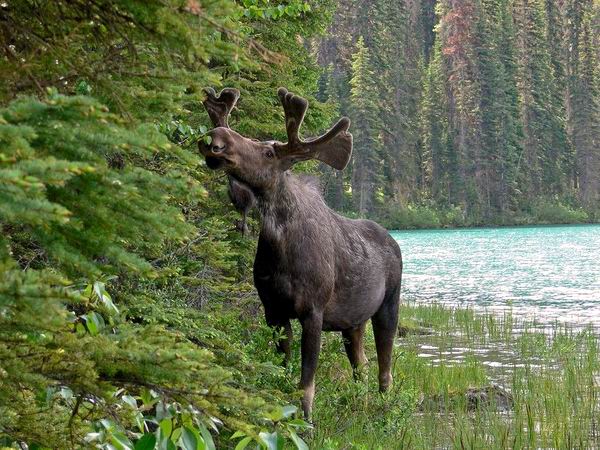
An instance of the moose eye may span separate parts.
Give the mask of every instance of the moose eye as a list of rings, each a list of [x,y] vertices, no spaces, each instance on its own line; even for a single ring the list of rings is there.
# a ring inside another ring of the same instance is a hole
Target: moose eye
[[[269,151],[266,151],[264,155],[265,155],[266,158],[271,159],[275,156],[273,151],[271,150],[267,150]]]

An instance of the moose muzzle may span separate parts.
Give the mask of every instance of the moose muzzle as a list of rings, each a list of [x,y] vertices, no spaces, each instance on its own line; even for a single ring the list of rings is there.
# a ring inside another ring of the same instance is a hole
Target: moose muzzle
[[[209,168],[214,170],[217,169],[222,168],[227,159],[225,155],[228,146],[227,143],[227,129],[220,127],[212,130],[207,134],[210,138],[210,143],[206,143],[204,140],[199,141],[199,149],[201,153],[205,158],[206,163]]]

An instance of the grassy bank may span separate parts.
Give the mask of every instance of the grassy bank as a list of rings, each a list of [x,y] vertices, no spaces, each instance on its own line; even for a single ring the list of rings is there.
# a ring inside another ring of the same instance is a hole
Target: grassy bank
[[[372,334],[367,337],[367,353],[370,361],[361,381],[354,381],[342,345],[341,337],[336,333],[325,334],[317,380],[317,391],[313,432],[307,439],[311,448],[319,449],[498,448],[596,448],[600,438],[597,421],[600,414],[598,404],[600,364],[598,335],[591,328],[577,329],[560,324],[544,326],[517,318],[509,311],[502,314],[478,313],[468,309],[452,309],[435,305],[407,305],[402,308],[401,335],[395,355],[394,373],[395,383],[392,391],[382,396],[377,393],[377,366]],[[285,392],[292,398],[296,395],[294,388],[299,376],[299,345],[295,341],[293,366],[285,371],[276,369],[263,380]],[[256,323],[256,331],[248,342],[257,357],[277,361],[277,356],[266,349],[269,334]]]
[[[311,446],[316,448],[518,448],[592,448],[598,445],[598,379],[600,367],[598,338],[591,329],[576,330],[559,324],[544,328],[517,319],[509,313],[503,315],[477,314],[470,310],[452,310],[437,306],[404,306],[402,313],[405,329],[417,331],[400,339],[396,354],[394,390],[381,397],[376,390],[377,373],[372,339],[368,339],[370,362],[365,382],[356,383],[351,379],[348,365],[335,336],[329,336],[325,344],[316,409],[316,432]]]

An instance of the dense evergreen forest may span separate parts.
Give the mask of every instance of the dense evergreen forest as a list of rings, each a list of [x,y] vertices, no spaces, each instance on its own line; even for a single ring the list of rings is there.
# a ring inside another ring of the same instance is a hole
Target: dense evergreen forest
[[[351,170],[339,174],[308,163],[303,169],[322,173],[328,201],[345,214],[376,217],[389,226],[425,226],[596,220],[599,200],[598,91],[600,6],[590,0],[465,0],[461,1],[319,0],[173,0],[7,1],[0,2],[0,425],[0,445],[14,448],[193,449],[295,446],[303,450],[306,424],[295,416],[297,367],[281,368],[251,284],[251,264],[256,241],[241,237],[233,225],[238,216],[228,203],[224,176],[207,171],[195,145],[211,124],[202,106],[204,86],[234,86],[243,94],[230,122],[236,130],[251,137],[285,139],[284,117],[275,92],[282,85],[312,101],[302,132],[306,135],[320,133],[340,113],[352,117],[355,149]]]
[[[340,0],[327,37],[316,42],[318,60],[325,70],[319,85],[319,99],[337,103],[343,113],[354,119],[355,154],[352,173],[330,175],[327,198],[334,207],[380,218],[393,228],[408,224],[473,224],[587,220],[597,217],[600,198],[599,50],[599,5],[590,0],[573,1],[543,0],[416,0],[395,2],[386,0]]]

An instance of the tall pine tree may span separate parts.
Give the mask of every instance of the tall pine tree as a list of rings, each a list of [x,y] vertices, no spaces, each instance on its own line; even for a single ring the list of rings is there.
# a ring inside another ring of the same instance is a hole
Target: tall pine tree
[[[374,79],[375,73],[372,68],[370,50],[366,47],[364,39],[360,37],[357,42],[355,53],[352,60],[352,69],[350,105],[352,114],[354,143],[353,160],[352,197],[356,210],[361,217],[374,212],[376,203],[377,179],[380,173],[380,153],[381,147],[379,93]]]
[[[544,6],[540,0],[518,0],[515,4],[515,19],[518,32],[518,52],[520,63],[518,78],[518,85],[521,98],[521,117],[524,132],[523,155],[519,160],[520,182],[530,202],[541,196],[555,196],[564,192],[565,180],[565,168],[568,163],[569,148],[567,142],[565,117],[559,85],[555,82],[548,44],[545,36],[544,15]]]

